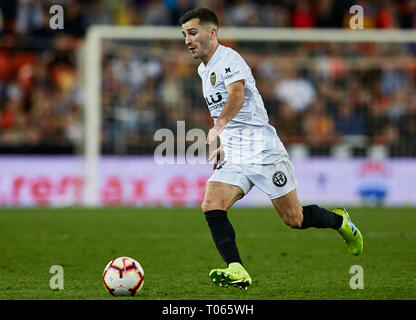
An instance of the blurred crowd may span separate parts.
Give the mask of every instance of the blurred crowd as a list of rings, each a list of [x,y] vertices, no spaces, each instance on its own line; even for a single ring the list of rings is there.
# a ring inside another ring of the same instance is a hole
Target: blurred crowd
[[[364,28],[397,28],[410,29],[416,27],[416,0],[378,1],[346,1],[324,0],[318,2],[305,0],[261,1],[237,0],[233,1],[213,0],[55,0],[1,0],[0,5],[0,153],[77,153],[82,151],[84,92],[79,63],[83,60],[78,49],[83,42],[87,28],[94,24],[133,25],[179,25],[178,19],[185,11],[198,6],[210,7],[217,13],[222,26],[250,26],[306,28],[346,28],[350,17],[349,8],[356,3],[364,8]],[[334,145],[352,144],[354,155],[365,155],[368,145],[386,145],[392,155],[416,157],[416,109],[416,50],[414,45],[336,44],[285,44],[262,46],[228,43],[246,58],[254,73],[272,124],[276,127],[285,145],[306,144],[314,154],[328,154]],[[174,54],[167,57],[148,44],[132,46],[108,42],[103,62],[102,103],[104,120],[102,130],[103,152],[113,154],[130,154],[152,153],[155,145],[153,137],[157,128],[169,128],[176,131],[176,120],[186,120],[187,129],[194,128],[208,129],[212,124],[202,94],[200,80],[196,73],[195,65],[181,43],[171,48]],[[64,7],[64,30],[51,30],[49,23],[52,14],[48,10],[53,3]],[[146,56],[142,50],[152,52]]]
[[[416,47],[412,45],[351,44],[312,43],[304,44],[282,43],[274,44],[223,42],[239,51],[251,67],[268,113],[270,122],[276,127],[279,135],[286,146],[307,145],[313,155],[330,155],[333,147],[341,144],[350,146],[350,156],[367,156],[368,146],[385,146],[392,156],[416,156]],[[176,120],[186,120],[186,129],[201,128],[207,132],[212,123],[202,92],[200,77],[196,74],[197,63],[192,61],[181,43],[171,47],[171,54],[167,55],[163,50],[155,50],[153,45],[144,43],[128,46],[115,42],[110,45],[104,59],[103,104],[106,125],[103,137],[109,147],[110,153],[118,148],[119,152],[138,153],[146,144],[149,154],[154,146],[153,135],[158,128],[168,128],[176,132]],[[117,145],[112,145],[110,141],[117,141]],[[152,55],[143,53],[151,50]]]

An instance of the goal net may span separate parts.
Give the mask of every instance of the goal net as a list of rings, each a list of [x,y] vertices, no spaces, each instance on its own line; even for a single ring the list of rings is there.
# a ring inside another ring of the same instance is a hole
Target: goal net
[[[363,198],[366,192],[378,199],[387,191],[383,161],[408,159],[416,157],[416,32],[399,30],[345,30],[234,28],[219,28],[219,43],[233,48],[239,52],[251,68],[269,116],[270,123],[275,126],[293,161],[305,164],[295,167],[303,182],[306,199],[312,199],[329,188],[336,177],[342,178],[342,172],[351,162],[354,172],[365,177],[355,189]],[[192,59],[184,44],[179,27],[135,27],[93,26],[86,37],[84,66],[86,94],[85,119],[86,201],[90,206],[99,204],[99,168],[101,155],[123,156],[149,155],[150,160],[161,141],[154,137],[158,129],[169,129],[174,133],[176,157],[182,155],[195,140],[185,139],[184,149],[179,148],[179,125],[185,123],[185,135],[190,129],[198,128],[207,132],[212,123],[202,92],[201,81],[197,73],[198,62]],[[337,162],[322,163],[320,168],[312,166],[312,162],[302,159],[337,159]],[[411,192],[415,191],[409,184],[408,195],[402,202],[411,202]],[[321,172],[324,168],[334,173],[330,178]],[[397,176],[397,187],[404,176]],[[357,166],[354,160],[367,161]],[[182,186],[179,178],[173,187]],[[313,174],[313,182],[307,182]],[[179,187],[177,194],[184,191]],[[334,195],[333,201],[339,201]]]

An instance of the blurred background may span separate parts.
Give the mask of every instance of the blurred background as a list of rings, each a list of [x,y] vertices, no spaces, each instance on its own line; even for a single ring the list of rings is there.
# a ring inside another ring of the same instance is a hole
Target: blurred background
[[[0,5],[0,150],[3,175],[0,179],[0,203],[4,205],[37,205],[82,203],[83,172],[78,157],[83,155],[85,86],[84,80],[85,62],[83,47],[88,27],[95,24],[144,26],[179,26],[178,18],[185,12],[197,6],[209,7],[217,13],[221,26],[283,28],[349,28],[350,7],[357,4],[364,8],[364,29],[414,29],[416,25],[416,0],[378,1],[293,0],[279,1],[116,0],[55,0],[1,0]],[[415,204],[416,189],[410,181],[416,164],[416,43],[266,43],[227,41],[222,43],[232,47],[243,56],[251,67],[270,119],[294,161],[299,181],[304,181],[304,198],[312,200],[331,188],[331,182],[339,171],[360,180],[358,184],[352,180],[351,198],[328,194],[327,202],[362,203],[364,198],[375,204]],[[171,128],[175,133],[177,120],[185,120],[187,129],[200,128],[206,131],[212,124],[202,93],[200,80],[196,72],[197,62],[192,61],[182,42],[136,41],[105,40],[103,45],[101,151],[103,155],[136,159],[136,164],[152,155],[155,147],[154,134],[158,128]],[[197,180],[198,192],[189,204],[196,204],[201,198],[210,167],[195,177],[187,178],[183,172],[177,172],[173,180],[166,181],[159,177],[139,177],[133,182],[123,180],[114,170],[119,164],[110,165],[103,172],[101,196],[104,204],[127,204],[131,205],[164,204],[164,200],[151,199],[150,182],[159,179],[168,193],[166,204],[188,204],[186,199]],[[51,15],[48,10],[54,3],[64,7],[64,30],[52,30],[49,25]],[[326,159],[316,167],[309,168],[310,159]],[[58,169],[58,161],[70,164],[71,169]],[[123,196],[124,183],[130,184],[127,190],[134,195]],[[334,176],[325,172],[332,164]],[[140,167],[132,167],[131,172],[141,171]],[[50,162],[50,156],[61,155]]]

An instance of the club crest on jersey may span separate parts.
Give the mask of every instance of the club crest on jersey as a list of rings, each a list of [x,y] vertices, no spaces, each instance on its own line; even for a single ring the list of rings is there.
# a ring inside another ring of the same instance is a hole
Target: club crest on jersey
[[[287,182],[287,178],[285,174],[281,171],[276,171],[278,172],[275,172],[272,178],[273,183],[277,186],[279,187],[283,187]]]
[[[210,76],[210,79],[212,86],[215,86],[216,82],[216,75],[213,71]]]

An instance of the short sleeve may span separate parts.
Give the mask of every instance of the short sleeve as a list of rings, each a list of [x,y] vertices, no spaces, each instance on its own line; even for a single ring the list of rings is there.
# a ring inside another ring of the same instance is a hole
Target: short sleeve
[[[251,74],[251,70],[250,69],[242,57],[236,52],[230,52],[224,59],[222,66],[221,74],[224,80],[225,87],[232,83],[240,80],[244,80],[249,78]]]

